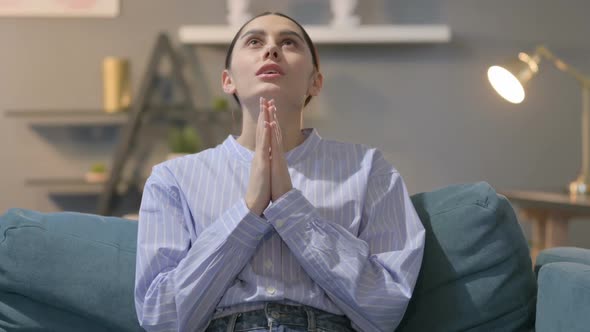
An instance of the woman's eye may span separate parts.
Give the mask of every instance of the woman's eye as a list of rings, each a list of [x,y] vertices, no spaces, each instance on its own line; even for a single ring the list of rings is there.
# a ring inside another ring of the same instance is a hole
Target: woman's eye
[[[250,39],[247,43],[247,45],[251,45],[256,46],[260,44],[260,41],[257,39]]]
[[[294,40],[290,39],[287,39],[283,41],[283,44],[288,46],[292,46],[296,45],[296,42]]]

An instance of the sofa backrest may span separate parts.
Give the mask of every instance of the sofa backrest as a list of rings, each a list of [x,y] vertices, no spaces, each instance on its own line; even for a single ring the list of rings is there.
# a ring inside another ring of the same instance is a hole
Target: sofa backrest
[[[21,209],[12,209],[0,218],[0,330],[18,331],[42,325],[49,331],[142,331],[137,322],[133,301],[137,228],[136,222],[119,218],[69,212],[45,213]],[[536,293],[536,283],[526,242],[512,208],[506,198],[499,195],[485,182],[450,186],[430,192],[413,195],[412,201],[426,229],[426,239],[424,259],[414,293],[398,331],[460,331],[464,330],[501,331],[525,330],[533,327]]]

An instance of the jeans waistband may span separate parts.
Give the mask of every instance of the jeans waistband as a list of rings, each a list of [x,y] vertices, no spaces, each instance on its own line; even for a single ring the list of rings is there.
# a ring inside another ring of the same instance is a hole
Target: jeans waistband
[[[284,325],[303,330],[314,331],[318,328],[324,331],[344,332],[353,331],[351,327],[350,320],[345,316],[332,314],[318,309],[307,306],[295,306],[270,302],[265,304],[264,309],[238,313],[212,320],[207,329],[206,332],[245,331],[260,328],[267,328],[282,325]]]

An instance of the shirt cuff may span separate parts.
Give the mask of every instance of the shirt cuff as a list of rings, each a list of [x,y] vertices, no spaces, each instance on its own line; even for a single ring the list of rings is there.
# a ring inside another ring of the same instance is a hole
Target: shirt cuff
[[[315,208],[305,197],[300,190],[293,188],[274,202],[264,212],[264,214],[272,226],[281,234],[286,234],[298,224],[306,222],[315,214]]]
[[[235,207],[234,213],[242,218],[237,218],[239,221],[236,225],[234,230],[231,234],[232,237],[247,246],[250,247],[256,248],[262,238],[272,227],[266,220],[255,214],[248,208],[244,199],[241,199],[239,203]]]

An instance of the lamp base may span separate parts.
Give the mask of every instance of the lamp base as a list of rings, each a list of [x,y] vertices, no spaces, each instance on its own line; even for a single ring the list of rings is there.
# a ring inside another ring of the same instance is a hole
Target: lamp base
[[[569,185],[569,193],[572,195],[590,195],[590,184],[586,183],[585,181],[581,179],[576,179],[578,180],[572,181]]]

